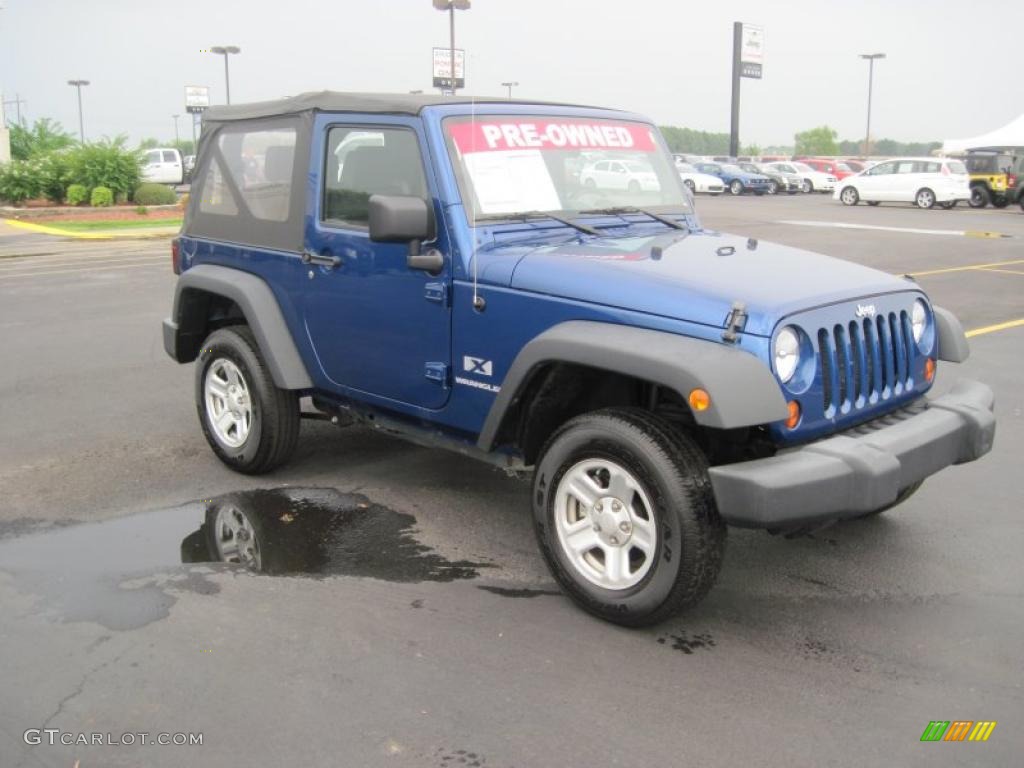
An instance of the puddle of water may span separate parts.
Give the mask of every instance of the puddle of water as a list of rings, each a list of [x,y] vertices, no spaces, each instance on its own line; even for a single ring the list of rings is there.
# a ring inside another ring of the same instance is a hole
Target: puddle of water
[[[197,572],[179,567],[183,564],[208,563],[226,564],[268,575],[317,576],[345,575],[401,582],[440,581],[475,578],[485,564],[447,560],[414,538],[415,517],[372,503],[363,495],[341,493],[332,489],[287,488],[237,492],[168,509],[148,512],[102,522],[52,528],[42,532],[17,535],[0,541],[0,570],[12,573],[19,587],[43,596],[68,621],[94,620],[112,629],[133,629],[166,616],[175,599],[166,588],[213,594],[220,588]]]

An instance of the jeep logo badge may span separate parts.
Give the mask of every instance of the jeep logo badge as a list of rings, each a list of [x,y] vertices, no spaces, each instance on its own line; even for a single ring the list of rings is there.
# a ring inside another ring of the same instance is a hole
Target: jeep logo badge
[[[864,305],[858,304],[855,313],[857,317],[874,317],[876,314],[876,309],[875,305],[871,304]]]

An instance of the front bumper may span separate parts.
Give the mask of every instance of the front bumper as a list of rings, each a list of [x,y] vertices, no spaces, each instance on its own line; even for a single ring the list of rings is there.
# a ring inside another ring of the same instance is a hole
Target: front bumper
[[[720,514],[728,524],[751,528],[769,528],[808,524],[863,515],[891,504],[902,490],[951,465],[974,461],[991,450],[995,433],[994,397],[990,387],[978,382],[965,380],[956,383],[948,394],[925,401],[925,407],[910,415],[898,413],[823,440],[779,453],[774,457],[713,467],[709,472]]]

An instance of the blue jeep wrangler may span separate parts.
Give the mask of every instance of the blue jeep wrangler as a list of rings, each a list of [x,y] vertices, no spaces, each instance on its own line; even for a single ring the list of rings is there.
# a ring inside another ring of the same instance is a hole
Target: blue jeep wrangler
[[[216,456],[238,472],[264,473],[286,462],[297,444],[301,398],[308,396],[319,417],[346,424],[358,421],[430,446],[442,446],[533,476],[532,507],[539,544],[555,579],[583,608],[627,626],[654,623],[703,598],[720,571],[727,524],[788,532],[875,513],[904,501],[931,473],[976,459],[990,450],[994,438],[993,395],[981,382],[959,381],[942,397],[928,397],[938,360],[960,362],[969,355],[965,335],[953,314],[932,305],[914,281],[811,253],[703,229],[657,129],[644,117],[613,110],[535,102],[323,92],[282,100],[208,110],[186,220],[172,251],[178,279],[172,314],[163,327],[166,350],[179,363],[195,361],[195,394],[201,427]]]

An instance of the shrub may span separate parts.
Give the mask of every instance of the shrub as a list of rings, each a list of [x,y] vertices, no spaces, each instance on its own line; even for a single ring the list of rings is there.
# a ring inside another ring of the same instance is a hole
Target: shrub
[[[90,199],[89,191],[85,186],[78,184],[72,184],[67,189],[67,195],[66,199],[68,204],[74,206],[80,205]]]
[[[12,125],[10,129],[10,147],[12,160],[25,160],[72,146],[75,142],[74,137],[65,131],[60,123],[52,121],[48,118],[40,118],[30,127],[25,123]]]
[[[135,211],[137,215],[144,216],[148,215],[149,210],[145,205],[140,205],[136,207]]]
[[[125,137],[119,137],[113,140],[109,139],[76,147],[69,152],[70,176],[72,181],[90,188],[105,187],[113,192],[128,194],[138,186],[141,178],[141,154],[137,151],[125,149]]]
[[[0,198],[15,204],[19,204],[29,199],[37,198],[41,193],[38,169],[35,162],[29,161],[13,161],[4,165],[0,165]]]
[[[177,203],[177,197],[174,191],[169,187],[161,184],[153,183],[143,183],[136,188],[133,194],[133,201],[140,205],[170,205]]]
[[[94,207],[108,207],[112,205],[114,200],[114,193],[110,188],[102,186],[97,186],[92,190],[90,198],[90,205]]]
[[[70,158],[66,152],[52,152],[38,158],[34,161],[38,177],[38,181],[41,193],[49,200],[58,204],[62,203],[65,198],[65,193],[71,180]]]

